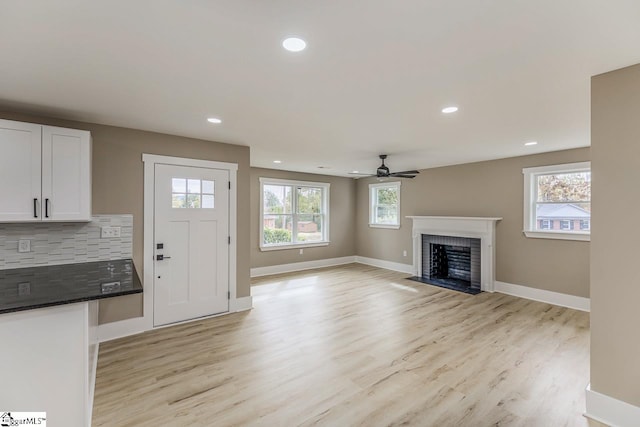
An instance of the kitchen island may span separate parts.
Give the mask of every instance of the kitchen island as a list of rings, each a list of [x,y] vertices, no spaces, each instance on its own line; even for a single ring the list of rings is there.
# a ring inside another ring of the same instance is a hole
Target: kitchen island
[[[47,413],[47,421],[53,426],[59,425],[84,427],[90,425],[98,350],[97,330],[98,316],[98,300],[142,292],[142,287],[132,260],[120,260],[0,270],[0,340],[2,347],[0,354],[0,366],[4,385],[0,390],[0,411],[35,411]]]

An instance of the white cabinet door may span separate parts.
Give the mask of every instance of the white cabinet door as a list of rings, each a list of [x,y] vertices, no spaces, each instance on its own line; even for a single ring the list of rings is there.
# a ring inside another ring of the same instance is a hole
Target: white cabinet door
[[[91,174],[90,170],[91,156],[90,132],[86,131],[47,126],[43,126],[42,138],[42,215],[44,221],[89,221],[91,217]]]
[[[0,120],[0,222],[15,221],[41,221],[41,150],[42,126],[34,124],[4,120]]]

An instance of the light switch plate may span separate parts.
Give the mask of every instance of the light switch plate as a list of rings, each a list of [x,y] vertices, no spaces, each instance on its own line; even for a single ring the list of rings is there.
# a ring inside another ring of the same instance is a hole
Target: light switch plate
[[[101,238],[117,238],[121,236],[121,227],[111,226],[104,226],[102,227],[101,228]]]
[[[30,240],[24,239],[22,239],[18,241],[18,252],[21,253],[25,253],[30,252]]]

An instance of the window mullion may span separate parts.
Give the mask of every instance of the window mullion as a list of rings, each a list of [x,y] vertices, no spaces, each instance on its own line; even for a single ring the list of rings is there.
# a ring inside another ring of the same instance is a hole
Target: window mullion
[[[298,243],[297,235],[298,225],[298,187],[293,185],[292,190],[292,243]]]

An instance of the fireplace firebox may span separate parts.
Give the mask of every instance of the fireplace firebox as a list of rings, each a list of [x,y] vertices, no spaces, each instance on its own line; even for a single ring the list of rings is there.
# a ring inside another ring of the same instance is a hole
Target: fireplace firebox
[[[472,294],[481,292],[480,280],[481,276],[480,248],[481,240],[474,238],[433,235],[422,234],[422,269],[421,276],[414,279],[427,283]]]

